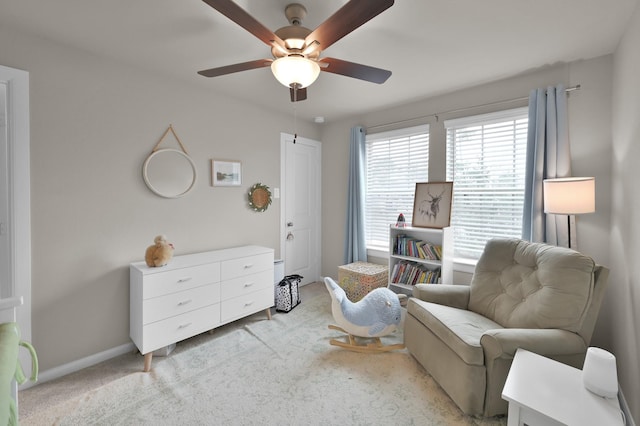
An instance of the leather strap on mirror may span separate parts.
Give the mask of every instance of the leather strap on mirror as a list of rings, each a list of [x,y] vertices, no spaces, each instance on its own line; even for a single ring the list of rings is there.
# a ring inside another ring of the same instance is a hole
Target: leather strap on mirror
[[[152,153],[157,151],[158,150],[161,143],[168,133],[171,132],[185,154],[189,155],[186,149],[178,136],[174,130],[171,124],[170,124],[157,143],[154,147],[152,151]]]

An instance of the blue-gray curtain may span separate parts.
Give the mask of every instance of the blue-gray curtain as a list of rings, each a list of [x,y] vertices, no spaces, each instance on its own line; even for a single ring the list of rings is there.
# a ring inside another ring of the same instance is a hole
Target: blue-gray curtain
[[[550,244],[567,246],[568,236],[568,228],[566,216],[546,215],[543,209],[543,180],[547,178],[558,178],[571,176],[570,153],[567,112],[567,94],[564,86],[560,84],[554,87],[535,89],[531,91],[529,99],[529,115],[525,185],[525,194],[523,218],[523,239],[535,242],[546,242]]]
[[[365,160],[366,150],[366,133],[364,128],[360,126],[356,126],[351,129],[348,186],[347,213],[346,228],[344,248],[344,264],[367,260],[364,219]]]

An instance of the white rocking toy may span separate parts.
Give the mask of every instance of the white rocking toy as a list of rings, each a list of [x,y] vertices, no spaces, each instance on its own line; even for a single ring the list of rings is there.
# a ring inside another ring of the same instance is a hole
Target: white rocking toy
[[[329,344],[358,352],[372,353],[385,352],[404,348],[404,344],[383,345],[379,338],[395,331],[401,320],[401,307],[397,294],[387,288],[376,288],[359,301],[354,303],[348,299],[345,292],[333,279],[326,277],[324,281],[332,299],[332,313],[337,325],[329,325],[330,329],[341,331],[347,335],[348,342],[332,339]],[[355,337],[361,337],[373,339],[373,343],[363,344],[358,344]]]

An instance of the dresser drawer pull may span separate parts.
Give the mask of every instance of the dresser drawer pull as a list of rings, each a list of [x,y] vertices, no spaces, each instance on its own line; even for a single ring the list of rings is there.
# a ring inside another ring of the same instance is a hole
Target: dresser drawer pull
[[[178,326],[178,329],[183,329],[189,327],[192,323],[190,322],[188,323],[182,324]]]
[[[182,283],[190,281],[193,278],[191,277],[184,277],[186,278],[182,278],[178,279],[177,283]]]
[[[250,302],[246,302],[244,306],[246,307],[250,306],[255,302],[251,301],[248,301]]]
[[[246,288],[250,287],[254,285],[254,282],[247,282],[249,283],[245,283],[244,286]]]
[[[253,264],[245,264],[244,267],[245,269],[249,269],[253,267]]]
[[[178,303],[178,306],[183,306],[188,304],[192,302],[192,299],[187,299],[189,300],[182,301]]]

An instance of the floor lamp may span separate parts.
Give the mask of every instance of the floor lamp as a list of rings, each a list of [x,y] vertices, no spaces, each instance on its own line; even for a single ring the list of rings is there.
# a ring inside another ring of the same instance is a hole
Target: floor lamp
[[[543,185],[544,213],[567,215],[568,231],[568,247],[571,248],[571,215],[590,213],[595,211],[595,177],[570,177],[566,178],[544,179]]]

